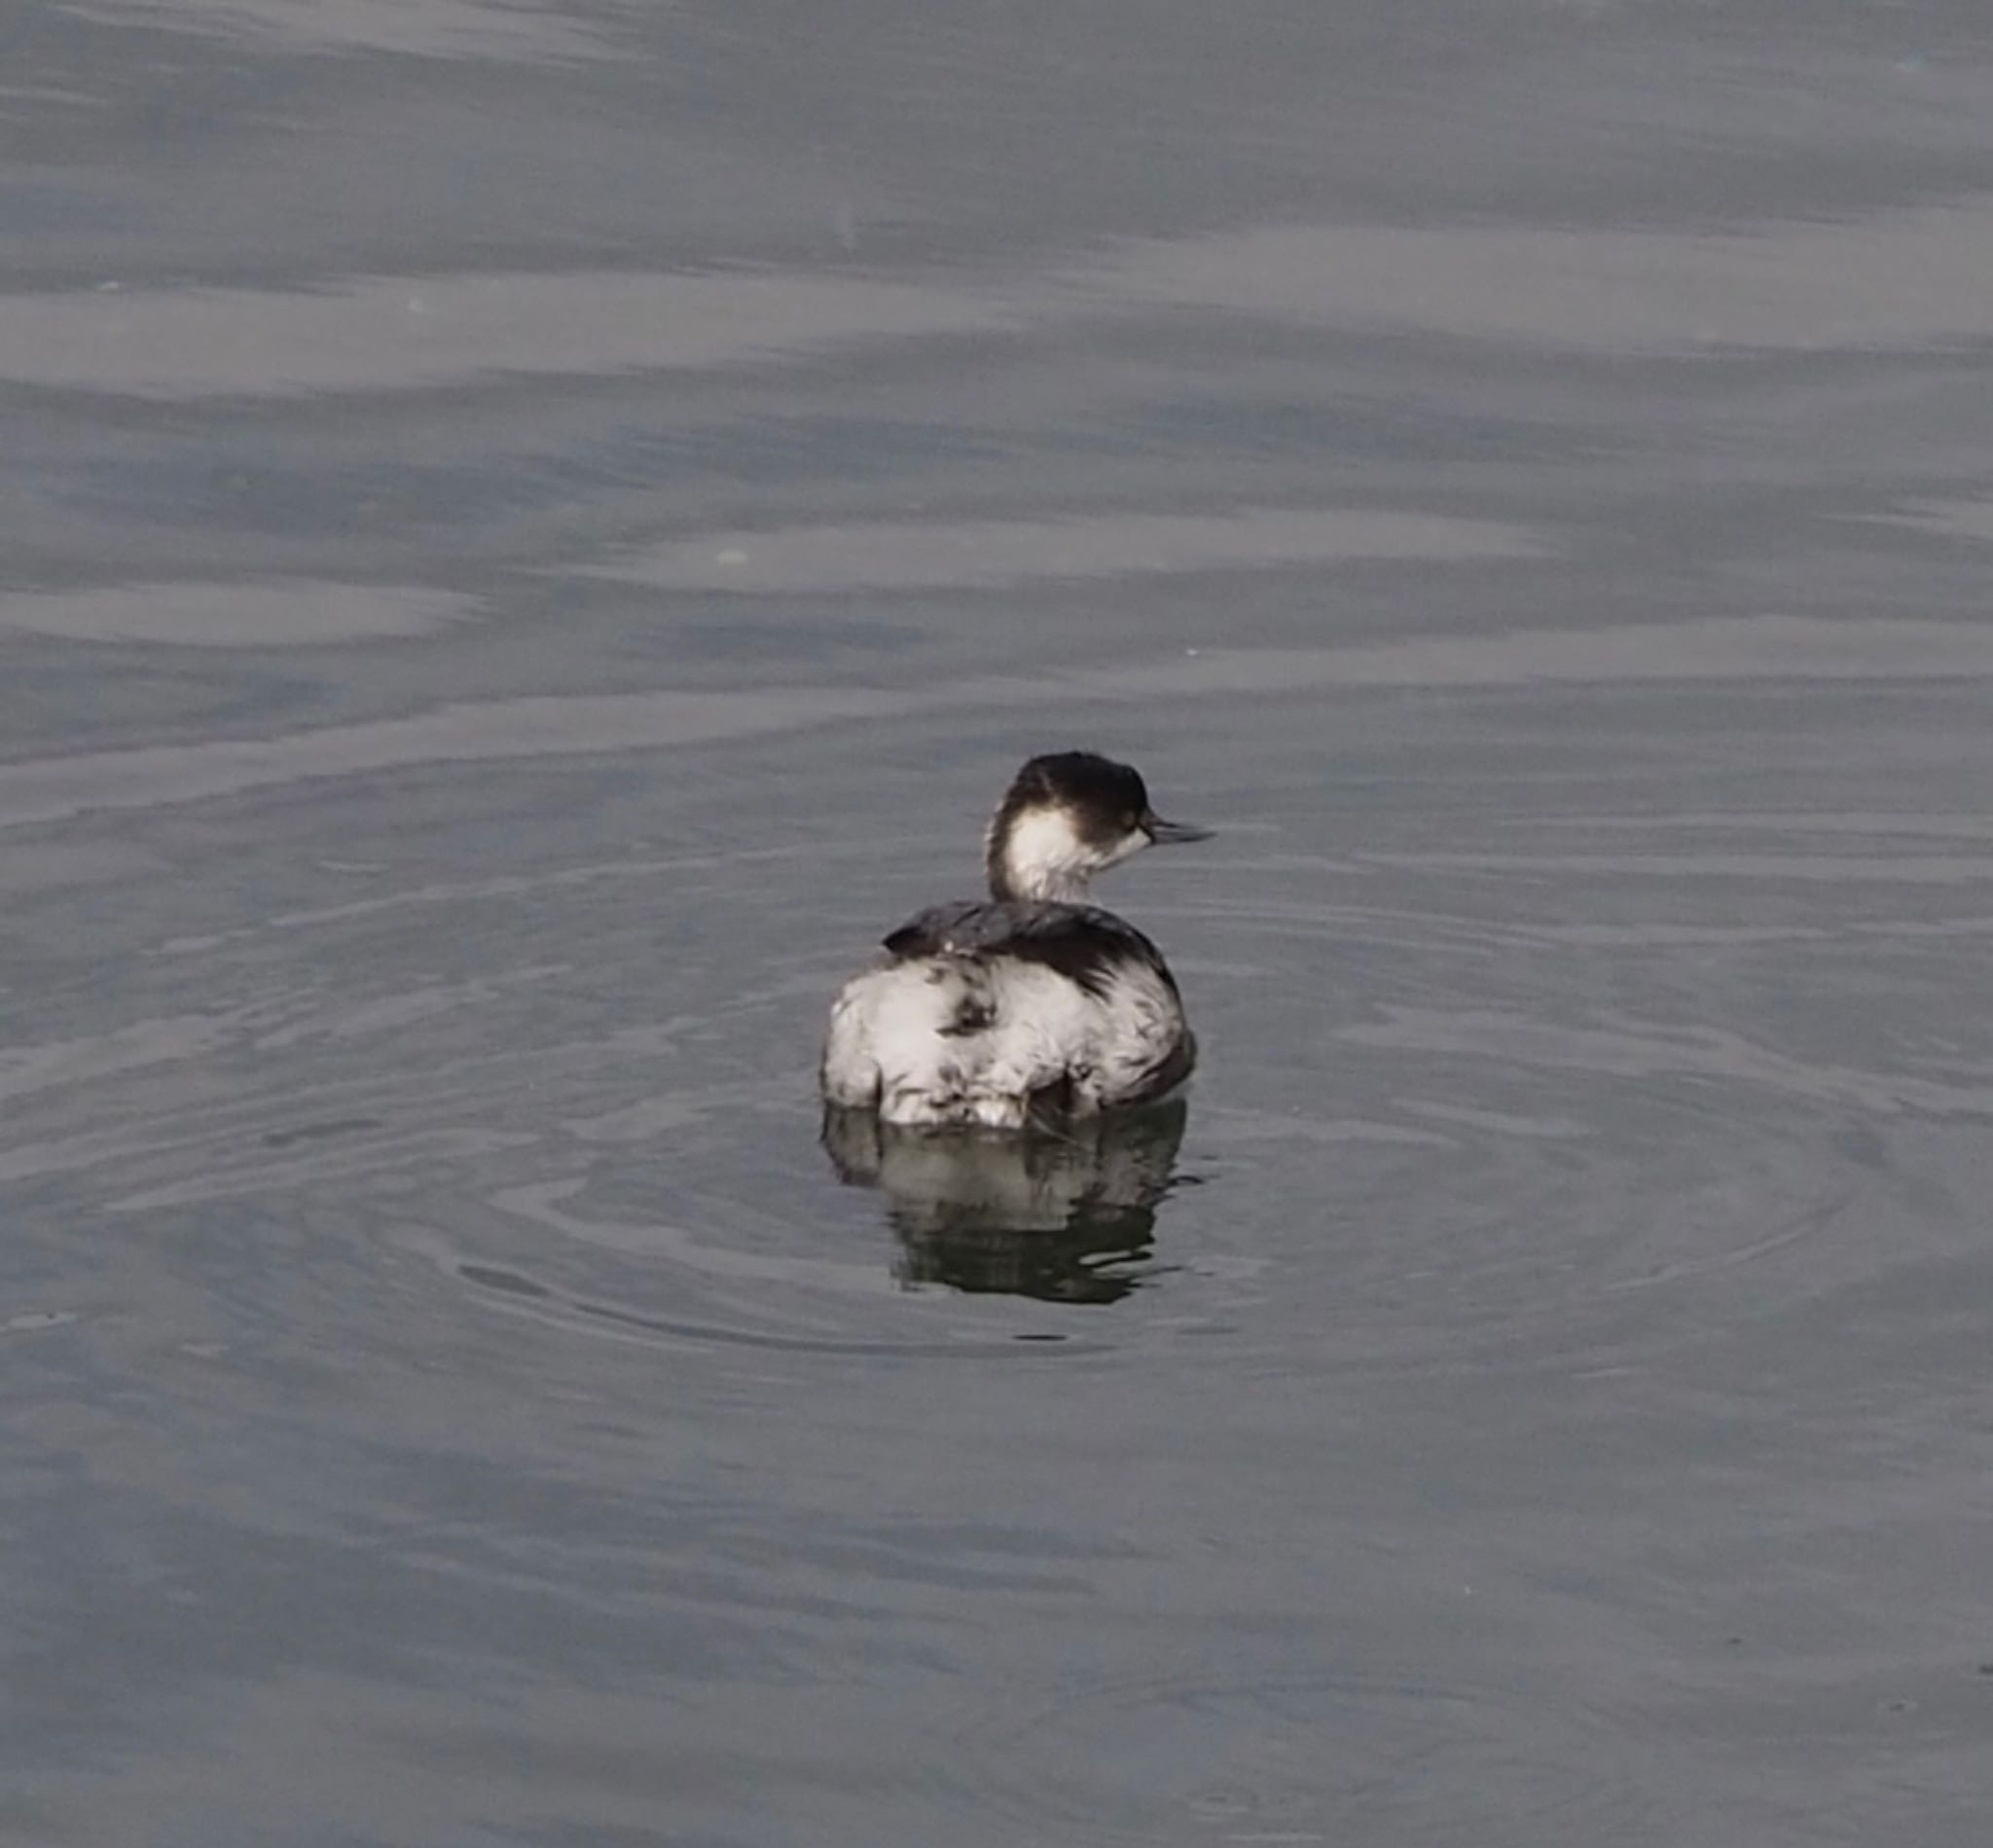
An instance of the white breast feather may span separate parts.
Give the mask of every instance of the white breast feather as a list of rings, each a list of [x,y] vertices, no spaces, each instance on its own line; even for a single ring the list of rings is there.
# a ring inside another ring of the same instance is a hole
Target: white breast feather
[[[1143,962],[1116,966],[1100,996],[1042,964],[999,956],[986,962],[953,956],[912,960],[861,975],[849,982],[834,1003],[823,1064],[824,1094],[835,1104],[878,1108],[886,1120],[909,1124],[979,1124],[998,1128],[1022,1127],[1033,1094],[1069,1082],[1076,1110],[1095,1111],[1134,1097],[1185,1032],[1180,1006],[1167,983]]]
[[[1183,1037],[1187,1030],[1180,1001],[1173,988],[1145,961],[1118,965],[1099,1005],[1105,1019],[1096,1080],[1099,1106],[1105,1107],[1137,1094]]]

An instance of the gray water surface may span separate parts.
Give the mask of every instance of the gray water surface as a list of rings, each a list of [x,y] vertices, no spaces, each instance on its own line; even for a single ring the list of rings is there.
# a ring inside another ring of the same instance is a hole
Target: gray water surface
[[[0,104],[0,1361],[4,1413],[0,1838],[52,1847],[1230,1844],[1979,1848],[1993,1815],[1989,1184],[1993,1186],[1993,23],[1976,3],[1807,8],[1504,0],[1007,8],[461,0],[33,0],[10,17]],[[910,910],[973,888],[982,817],[1022,756],[1079,743],[1126,756],[1211,845],[1138,861],[1103,891],[1169,951],[1206,1049],[1188,1111],[1026,1153],[822,1139],[812,1072],[826,996]]]

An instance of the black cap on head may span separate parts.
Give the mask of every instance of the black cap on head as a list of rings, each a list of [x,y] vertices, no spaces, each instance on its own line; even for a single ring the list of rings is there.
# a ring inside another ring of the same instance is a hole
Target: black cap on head
[[[1091,752],[1074,750],[1041,755],[1029,760],[1018,773],[998,811],[997,825],[1027,809],[1056,805],[1071,811],[1082,833],[1105,840],[1117,838],[1140,824],[1150,812],[1143,779],[1131,767]]]

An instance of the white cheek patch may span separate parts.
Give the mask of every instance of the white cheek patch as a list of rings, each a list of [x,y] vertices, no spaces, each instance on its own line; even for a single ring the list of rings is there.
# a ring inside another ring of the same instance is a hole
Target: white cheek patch
[[[1119,864],[1150,845],[1149,837],[1139,828],[1132,830],[1114,845],[1100,863],[1103,868]]]
[[[1030,810],[1016,817],[1009,832],[1005,860],[1013,885],[1021,893],[1054,895],[1060,889],[1083,882],[1087,872],[1099,863],[1081,842],[1069,812],[1055,807]]]
[[[1148,844],[1147,836],[1138,828],[1106,846],[1084,839],[1070,810],[1049,806],[1025,811],[1010,821],[1003,861],[1012,889],[1023,898],[1084,902],[1091,876],[1121,862]]]

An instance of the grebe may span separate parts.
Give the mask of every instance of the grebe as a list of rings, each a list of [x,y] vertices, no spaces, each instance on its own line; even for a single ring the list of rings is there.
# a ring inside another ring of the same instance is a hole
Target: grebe
[[[1036,756],[1023,766],[989,824],[984,852],[991,899],[949,903],[923,911],[884,939],[888,961],[848,981],[833,1003],[820,1073],[823,1096],[833,1105],[876,1110],[888,1123],[1008,1129],[1156,1100],[1189,1076],[1196,1050],[1174,977],[1151,940],[1116,916],[1086,902],[1090,878],[1150,845],[1207,840],[1210,831],[1163,820],[1151,809],[1143,780],[1134,769],[1088,751]]]

